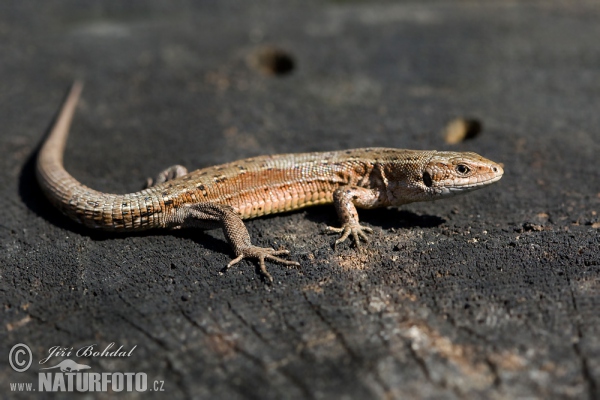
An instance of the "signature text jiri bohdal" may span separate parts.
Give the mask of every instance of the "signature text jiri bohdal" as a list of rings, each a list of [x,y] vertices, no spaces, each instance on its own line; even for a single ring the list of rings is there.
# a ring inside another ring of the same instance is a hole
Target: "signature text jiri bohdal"
[[[122,345],[115,349],[114,348],[116,343],[112,342],[102,349],[96,344],[87,345],[79,348],[76,350],[72,347],[54,346],[48,349],[49,354],[47,357],[40,360],[38,364],[43,364],[54,357],[70,357],[74,356],[81,357],[130,357],[137,345],[134,345],[130,350],[124,349]]]

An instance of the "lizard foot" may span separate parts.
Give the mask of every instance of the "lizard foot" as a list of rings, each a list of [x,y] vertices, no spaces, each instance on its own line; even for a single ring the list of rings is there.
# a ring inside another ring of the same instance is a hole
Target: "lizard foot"
[[[338,244],[343,243],[351,234],[355,245],[358,248],[360,248],[360,241],[362,240],[367,243],[369,240],[366,233],[373,233],[373,230],[371,228],[362,226],[357,223],[349,223],[340,228],[328,226],[326,230],[327,233],[341,233],[340,238],[335,241],[334,246],[334,250]]]
[[[186,175],[188,172],[186,167],[179,165],[174,165],[160,172],[155,179],[147,178],[146,183],[144,189],[146,189],[157,185]]]
[[[273,278],[266,268],[265,263],[265,259],[286,265],[297,266],[301,266],[298,262],[286,260],[276,256],[281,255],[287,255],[291,253],[287,250],[275,250],[272,248],[264,248],[256,246],[250,246],[245,248],[241,249],[241,253],[226,266],[227,269],[241,261],[244,258],[257,258],[259,261],[259,266],[261,274],[271,283],[273,282]]]

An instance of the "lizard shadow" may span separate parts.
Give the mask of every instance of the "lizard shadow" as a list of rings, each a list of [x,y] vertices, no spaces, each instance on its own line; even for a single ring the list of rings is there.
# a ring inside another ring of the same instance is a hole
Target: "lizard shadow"
[[[100,241],[109,240],[117,238],[157,236],[163,236],[168,235],[192,240],[209,249],[230,255],[230,249],[226,241],[213,237],[201,229],[186,229],[178,230],[160,229],[137,232],[115,232],[96,230],[86,227],[65,216],[51,204],[42,191],[36,179],[36,160],[41,142],[28,158],[21,170],[18,183],[18,192],[21,200],[31,212],[53,225],[65,230]]]
[[[431,228],[439,226],[446,222],[446,219],[433,215],[420,215],[411,211],[394,208],[383,208],[379,209],[371,209],[367,210],[363,209],[358,209],[360,221],[385,229],[398,228]],[[309,209],[305,212],[306,218],[314,222],[321,223],[331,226],[338,227],[340,223],[334,210],[332,213],[331,206],[317,206]]]

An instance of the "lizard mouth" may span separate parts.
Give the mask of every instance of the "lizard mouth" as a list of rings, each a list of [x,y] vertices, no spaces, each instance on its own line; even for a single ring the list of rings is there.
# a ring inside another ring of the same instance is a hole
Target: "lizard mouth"
[[[489,184],[496,182],[501,179],[502,175],[496,175],[489,177],[485,177],[479,178],[474,182],[459,183],[455,186],[453,187],[460,188],[467,188],[482,187]]]

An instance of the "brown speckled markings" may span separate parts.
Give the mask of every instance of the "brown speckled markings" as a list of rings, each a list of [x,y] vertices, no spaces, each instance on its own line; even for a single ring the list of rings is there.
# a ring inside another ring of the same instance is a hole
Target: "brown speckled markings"
[[[243,219],[247,219],[269,214],[293,210],[317,204],[333,203],[333,190],[342,185],[357,185],[363,176],[352,171],[365,172],[368,167],[365,163],[348,159],[335,152],[323,153],[288,154],[257,157],[196,171],[189,174],[191,181],[197,182],[195,196],[202,201],[208,201],[231,206]],[[186,191],[185,182],[180,178],[172,182],[176,190]],[[219,175],[213,175],[217,167]]]
[[[81,84],[75,83],[59,115],[57,122],[39,152],[37,166],[37,176],[43,191],[53,204],[69,217],[89,227],[117,231],[132,231],[157,228],[200,227],[222,227],[237,257],[228,265],[232,265],[246,257],[259,258],[262,274],[272,280],[264,264],[265,258],[292,266],[298,263],[276,257],[287,252],[253,246],[242,220],[268,214],[294,210],[318,204],[333,203],[342,223],[342,228],[328,228],[342,234],[336,245],[351,236],[357,246],[371,229],[360,225],[356,208],[370,208],[399,205],[417,201],[428,201],[481,188],[500,179],[504,171],[499,165],[474,153],[464,153],[378,148],[370,148],[317,153],[289,154],[256,157],[207,168],[188,173],[182,166],[175,166],[161,173],[155,182],[162,182],[141,191],[124,195],[102,193],[89,188],[76,181],[63,167],[62,159],[69,128],[81,90]]]

